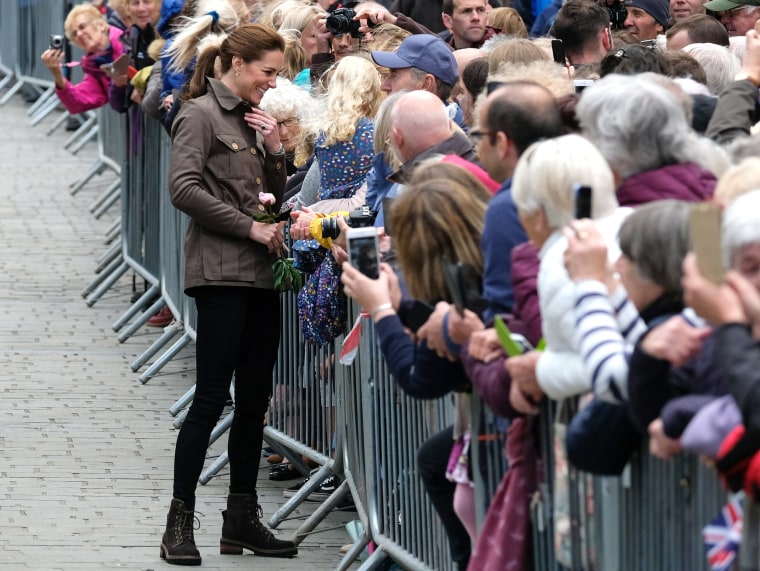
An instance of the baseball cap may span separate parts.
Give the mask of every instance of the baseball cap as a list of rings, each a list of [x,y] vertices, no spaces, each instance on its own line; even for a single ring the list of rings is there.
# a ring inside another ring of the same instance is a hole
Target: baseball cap
[[[629,7],[637,7],[645,11],[650,15],[661,25],[665,28],[667,28],[669,17],[669,0],[624,0],[624,6]]]
[[[712,0],[704,4],[704,8],[717,12],[731,10],[740,6],[756,6],[760,5],[760,0],[741,0],[737,1],[727,0]]]
[[[452,87],[458,79],[458,73],[456,61],[451,50],[447,44],[437,36],[429,34],[417,34],[408,37],[402,42],[396,52],[372,51],[371,56],[376,64],[392,69],[398,69],[414,67],[432,75]]]

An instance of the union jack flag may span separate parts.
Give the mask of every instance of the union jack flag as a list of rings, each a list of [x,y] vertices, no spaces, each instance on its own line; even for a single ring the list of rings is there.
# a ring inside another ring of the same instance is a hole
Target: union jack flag
[[[709,567],[710,571],[730,571],[737,556],[742,536],[743,511],[741,502],[742,494],[733,497],[715,518],[702,530]]]

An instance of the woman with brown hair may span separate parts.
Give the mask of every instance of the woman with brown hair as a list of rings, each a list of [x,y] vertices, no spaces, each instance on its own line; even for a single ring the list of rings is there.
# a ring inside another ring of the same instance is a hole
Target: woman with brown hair
[[[194,541],[193,526],[196,486],[204,464],[208,440],[228,400],[231,378],[235,374],[235,415],[229,434],[230,485],[219,547],[222,554],[241,554],[245,548],[258,555],[284,557],[298,554],[293,542],[278,540],[260,520],[263,516],[256,492],[264,415],[268,405],[279,342],[279,299],[274,287],[272,263],[284,245],[281,224],[256,222],[256,214],[279,210],[286,177],[285,154],[275,118],[257,108],[266,90],[276,87],[276,78],[283,64],[283,39],[269,28],[254,24],[240,26],[218,45],[207,48],[198,58],[188,97],[173,124],[170,192],[173,205],[191,217],[185,241],[185,293],[195,299],[198,317],[196,347],[197,382],[195,396],[176,443],[173,496],[161,547],[161,557],[171,564],[198,565],[202,562]],[[214,60],[219,61],[219,79],[214,79]]]

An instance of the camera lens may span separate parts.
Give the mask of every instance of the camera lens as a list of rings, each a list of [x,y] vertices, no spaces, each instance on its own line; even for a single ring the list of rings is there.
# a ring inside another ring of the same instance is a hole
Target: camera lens
[[[338,225],[336,216],[322,219],[322,237],[327,238],[334,239],[338,237],[340,233],[340,229]]]

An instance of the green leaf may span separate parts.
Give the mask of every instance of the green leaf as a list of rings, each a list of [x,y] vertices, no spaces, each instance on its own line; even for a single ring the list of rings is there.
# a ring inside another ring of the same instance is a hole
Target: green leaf
[[[494,324],[500,343],[509,357],[517,356],[523,353],[522,349],[520,347],[511,337],[511,332],[503,320],[498,314],[494,318]]]

